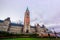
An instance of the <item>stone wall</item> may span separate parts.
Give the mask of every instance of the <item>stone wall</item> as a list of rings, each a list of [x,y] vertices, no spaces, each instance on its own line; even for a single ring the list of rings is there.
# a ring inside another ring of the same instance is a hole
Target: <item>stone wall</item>
[[[22,27],[18,26],[11,26],[10,29],[9,33],[10,32],[11,33],[18,34],[22,33]]]
[[[7,20],[6,23],[4,20],[1,24],[0,22],[0,31],[6,31],[7,32],[9,25],[4,25],[7,24]]]
[[[35,28],[30,28],[31,32],[31,33],[35,33]]]
[[[8,26],[0,26],[0,31],[6,31],[7,33]]]

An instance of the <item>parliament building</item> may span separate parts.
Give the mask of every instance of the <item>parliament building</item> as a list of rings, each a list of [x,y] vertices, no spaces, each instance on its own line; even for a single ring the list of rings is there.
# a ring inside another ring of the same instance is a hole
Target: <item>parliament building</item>
[[[0,31],[3,31],[15,34],[29,34],[27,33],[31,34],[35,34],[34,33],[41,35],[40,36],[43,34],[47,35],[47,27],[46,29],[44,25],[40,26],[39,24],[34,25],[36,26],[31,26],[30,23],[30,12],[28,8],[27,8],[25,12],[24,19],[24,24],[22,24],[12,23],[9,17],[4,20],[0,20]]]

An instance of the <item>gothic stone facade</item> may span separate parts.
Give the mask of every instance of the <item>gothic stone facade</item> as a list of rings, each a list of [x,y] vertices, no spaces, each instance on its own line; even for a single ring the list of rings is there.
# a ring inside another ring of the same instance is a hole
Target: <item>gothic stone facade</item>
[[[0,20],[0,31],[5,31],[10,33],[19,34],[23,33],[25,32],[23,31],[24,29],[24,25],[22,24],[11,23],[10,18],[8,18],[4,20]],[[41,26],[38,24],[34,25],[36,26],[30,26],[30,32],[28,32],[26,31],[25,33],[37,33],[37,34],[41,33],[46,32],[46,28]]]
[[[0,31],[5,31],[11,33],[17,34],[28,33],[35,33],[39,34],[46,33],[46,29],[43,24],[43,27],[38,24],[34,25],[36,26],[31,26],[30,23],[30,13],[27,7],[24,18],[24,26],[23,24],[11,23],[11,21],[9,17],[4,20],[0,20]]]

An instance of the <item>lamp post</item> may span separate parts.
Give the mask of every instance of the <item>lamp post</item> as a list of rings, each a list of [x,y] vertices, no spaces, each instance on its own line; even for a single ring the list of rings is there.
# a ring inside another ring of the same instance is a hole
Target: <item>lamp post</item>
[[[48,34],[49,39],[51,40],[50,33],[49,29],[47,32]]]
[[[55,28],[52,28],[54,32],[56,38],[57,40],[57,34],[54,29]]]

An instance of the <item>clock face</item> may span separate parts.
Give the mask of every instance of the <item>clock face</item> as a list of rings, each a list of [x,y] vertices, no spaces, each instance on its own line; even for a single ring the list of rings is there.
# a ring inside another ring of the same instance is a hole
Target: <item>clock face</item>
[[[26,14],[29,15],[29,13]]]
[[[26,16],[29,16],[29,13],[26,13]]]

